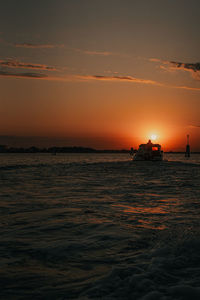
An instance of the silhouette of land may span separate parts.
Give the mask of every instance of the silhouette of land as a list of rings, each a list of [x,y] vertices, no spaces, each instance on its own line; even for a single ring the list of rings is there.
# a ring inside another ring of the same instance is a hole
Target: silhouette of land
[[[126,149],[116,150],[99,150],[92,148],[78,146],[68,147],[57,147],[55,146],[47,148],[39,148],[34,146],[26,148],[24,147],[8,147],[5,145],[0,145],[0,153],[128,153],[131,151]]]
[[[0,145],[0,153],[50,153],[54,154],[59,153],[130,153],[130,149],[122,149],[118,150],[114,149],[108,149],[100,150],[92,148],[78,146],[68,147],[57,147],[55,146],[47,148],[41,148],[33,146],[29,147],[9,147],[5,145]],[[167,151],[169,152],[164,152],[167,153],[175,154],[182,153],[186,153],[183,151]],[[200,154],[200,152],[191,152],[193,153]],[[133,151],[136,152],[136,150]]]

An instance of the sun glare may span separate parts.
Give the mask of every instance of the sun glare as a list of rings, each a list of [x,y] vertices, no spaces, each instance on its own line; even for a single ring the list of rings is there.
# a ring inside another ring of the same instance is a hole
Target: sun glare
[[[151,136],[151,140],[155,141],[157,139],[157,135],[155,134],[151,134],[150,138]]]

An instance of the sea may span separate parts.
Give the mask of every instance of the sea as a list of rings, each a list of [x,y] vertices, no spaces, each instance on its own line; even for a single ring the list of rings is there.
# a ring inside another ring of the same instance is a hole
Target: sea
[[[108,300],[121,299],[163,300],[182,299],[200,299],[200,154],[194,154],[188,159],[182,154],[164,154],[164,162],[132,161],[129,154],[103,154],[0,154],[0,299],[82,299],[104,299]]]

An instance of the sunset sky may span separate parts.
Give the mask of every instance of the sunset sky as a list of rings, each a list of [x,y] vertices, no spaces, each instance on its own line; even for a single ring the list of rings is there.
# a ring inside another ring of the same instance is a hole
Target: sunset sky
[[[194,0],[83,0],[8,0],[1,1],[0,22],[0,144],[32,146],[87,146],[97,148],[117,149],[135,147],[142,143],[147,142],[151,134],[157,134],[157,142],[161,144],[165,150],[185,150],[186,135],[190,134],[192,151],[200,151],[200,40],[199,36],[200,24],[200,0]]]

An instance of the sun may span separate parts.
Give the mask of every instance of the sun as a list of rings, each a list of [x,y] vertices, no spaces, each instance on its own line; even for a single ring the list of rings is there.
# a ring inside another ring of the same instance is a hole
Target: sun
[[[157,135],[155,134],[151,134],[150,138],[151,136],[151,140],[155,141],[157,139]]]

